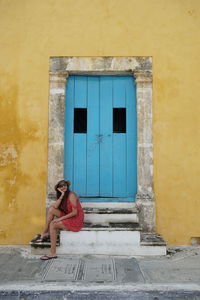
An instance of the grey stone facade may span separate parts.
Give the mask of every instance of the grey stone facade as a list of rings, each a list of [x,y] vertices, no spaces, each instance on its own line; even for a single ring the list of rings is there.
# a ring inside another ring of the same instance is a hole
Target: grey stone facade
[[[64,115],[67,79],[69,75],[126,75],[130,74],[136,79],[133,83],[134,85],[136,81],[137,113],[137,128],[138,132],[137,151],[137,162],[138,190],[136,198],[136,204],[139,210],[140,225],[142,226],[142,231],[155,232],[155,205],[153,189],[153,154],[152,131],[152,57],[51,57],[50,62],[49,101],[49,129],[48,152],[48,183],[47,208],[55,194],[53,188],[55,183],[59,180],[63,178],[64,162]]]

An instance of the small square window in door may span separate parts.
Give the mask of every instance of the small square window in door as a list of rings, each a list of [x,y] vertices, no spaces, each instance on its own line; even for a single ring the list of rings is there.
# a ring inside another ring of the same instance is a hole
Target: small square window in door
[[[113,108],[113,133],[126,133],[126,108]]]
[[[85,108],[74,108],[74,133],[87,133],[87,109]]]

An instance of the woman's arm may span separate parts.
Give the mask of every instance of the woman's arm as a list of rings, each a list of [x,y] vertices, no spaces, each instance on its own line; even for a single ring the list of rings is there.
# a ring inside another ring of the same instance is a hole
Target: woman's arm
[[[58,189],[61,193],[60,197],[58,198],[53,206],[54,208],[58,209],[59,206],[64,196],[64,192],[62,190]]]

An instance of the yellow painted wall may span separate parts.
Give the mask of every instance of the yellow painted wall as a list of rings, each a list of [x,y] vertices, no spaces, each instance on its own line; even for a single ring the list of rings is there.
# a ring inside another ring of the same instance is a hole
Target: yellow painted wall
[[[48,73],[50,56],[153,56],[153,105],[154,165],[154,183],[157,212],[157,231],[162,234],[169,244],[189,244],[191,237],[200,236],[200,123],[199,119],[200,111],[200,4],[199,0],[64,0],[0,0],[0,103],[1,107],[0,166],[1,170],[0,177],[0,208],[1,212],[0,223],[0,244],[26,244],[36,233],[41,231],[44,222],[47,173],[48,96]]]

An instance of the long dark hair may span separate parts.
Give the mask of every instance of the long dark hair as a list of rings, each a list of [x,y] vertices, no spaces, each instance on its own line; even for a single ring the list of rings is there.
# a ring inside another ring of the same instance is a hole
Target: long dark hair
[[[64,184],[68,185],[67,186],[67,191],[66,191],[62,200],[58,208],[66,213],[67,205],[66,206],[67,199],[69,195],[70,191],[69,187],[71,183],[68,179],[67,181],[65,180],[61,180],[55,185],[56,197],[58,199],[59,199],[61,195],[61,192],[58,190],[59,186],[59,185]]]

